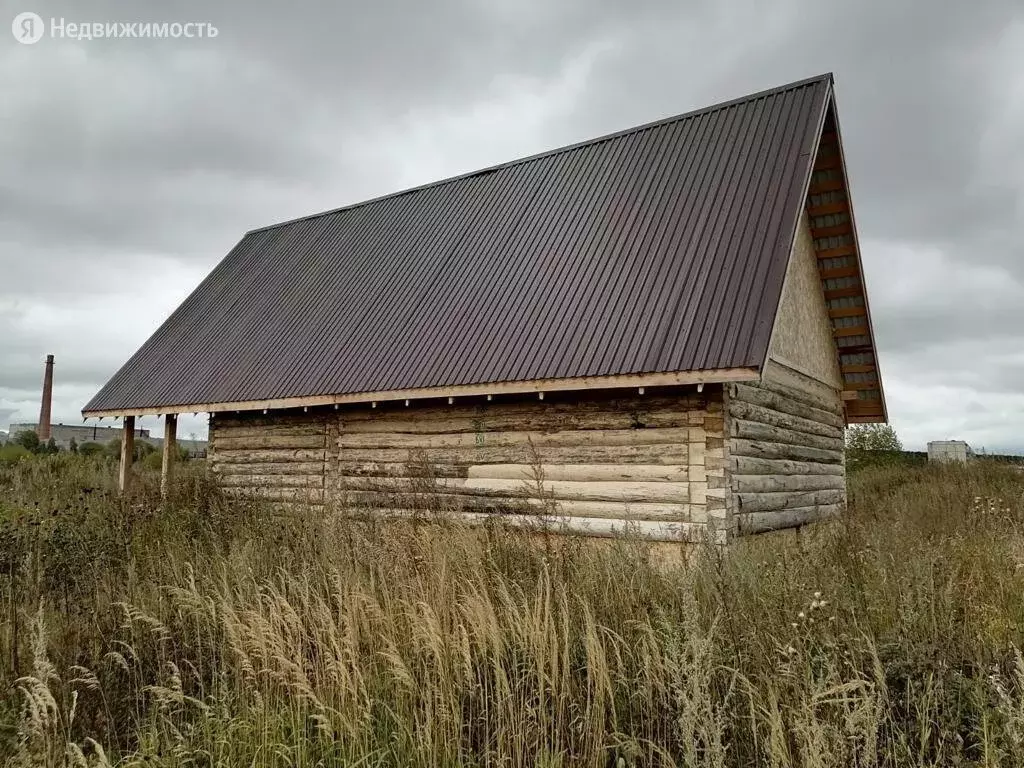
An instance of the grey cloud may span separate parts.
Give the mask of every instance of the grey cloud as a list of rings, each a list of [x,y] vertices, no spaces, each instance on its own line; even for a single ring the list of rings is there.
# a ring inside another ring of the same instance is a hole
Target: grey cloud
[[[359,200],[429,179],[416,174],[447,175],[530,152],[539,151],[824,71],[834,71],[854,202],[892,417],[916,439],[978,424],[1008,445],[1007,420],[1024,427],[1024,416],[1012,413],[1014,394],[1024,391],[1016,349],[1024,348],[1024,310],[1016,292],[1024,283],[1024,152],[1014,138],[1024,133],[1024,95],[1011,84],[1024,59],[1011,35],[1024,27],[1024,9],[1010,0],[936,6],[904,1],[828,4],[808,0],[701,2],[552,2],[312,3],[288,6],[256,2],[91,2],[37,3],[39,14],[83,21],[211,20],[221,31],[215,40],[42,41],[31,48],[0,38],[0,286],[0,417],[16,398],[30,417],[42,356],[54,351],[67,386],[58,399],[68,418],[161,320],[153,308],[183,295],[249,228]],[[470,138],[449,128],[474,124],[483,108],[518,98],[520,90],[546,102]],[[586,50],[606,41],[571,94],[547,90]],[[946,382],[964,405],[958,412],[925,406],[934,381]],[[24,9],[21,3],[0,0],[4,18]],[[409,144],[422,128],[430,128],[430,142]]]

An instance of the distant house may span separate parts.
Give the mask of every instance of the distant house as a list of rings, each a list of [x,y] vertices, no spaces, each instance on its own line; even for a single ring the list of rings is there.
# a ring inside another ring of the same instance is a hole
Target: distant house
[[[570,530],[606,536],[630,528],[660,540],[716,539],[803,524],[839,512],[845,500],[843,426],[887,420],[830,76],[822,76],[356,205],[251,231],[85,407],[83,415],[124,417],[127,441],[140,414],[165,414],[171,435],[179,412],[210,412],[211,463],[226,486],[284,504],[304,503],[405,514],[428,503],[476,521],[497,514],[524,523],[541,511]]]
[[[932,441],[927,444],[927,452],[929,461],[966,463],[970,459],[974,457],[974,453],[968,443],[958,440],[945,440],[943,441]]]

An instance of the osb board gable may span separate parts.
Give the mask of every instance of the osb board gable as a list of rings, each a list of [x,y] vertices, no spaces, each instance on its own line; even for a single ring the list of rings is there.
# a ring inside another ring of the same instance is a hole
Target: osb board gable
[[[769,357],[806,374],[838,390],[843,387],[832,330],[824,297],[808,217],[805,211],[801,218],[788,266],[778,312],[776,316],[769,353]]]

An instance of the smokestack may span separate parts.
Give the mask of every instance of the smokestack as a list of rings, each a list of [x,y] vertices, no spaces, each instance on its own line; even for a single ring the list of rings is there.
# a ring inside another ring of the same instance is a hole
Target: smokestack
[[[51,436],[51,409],[53,378],[53,371],[54,357],[51,353],[46,358],[41,405],[37,434],[40,441],[48,441]]]

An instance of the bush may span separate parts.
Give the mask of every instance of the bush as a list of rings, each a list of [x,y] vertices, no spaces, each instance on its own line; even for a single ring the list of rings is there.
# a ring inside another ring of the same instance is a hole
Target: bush
[[[106,453],[106,449],[102,444],[94,442],[85,442],[78,446],[78,454],[88,457],[93,457]]]
[[[162,471],[162,452],[152,451],[145,454],[141,461],[143,467],[150,470],[158,471]]]
[[[40,449],[42,445],[36,432],[29,430],[25,430],[17,433],[13,439],[13,443],[22,447],[28,451],[34,453],[39,453]]]
[[[8,443],[0,447],[0,466],[12,466],[24,458],[32,455],[30,451],[18,443]]]

